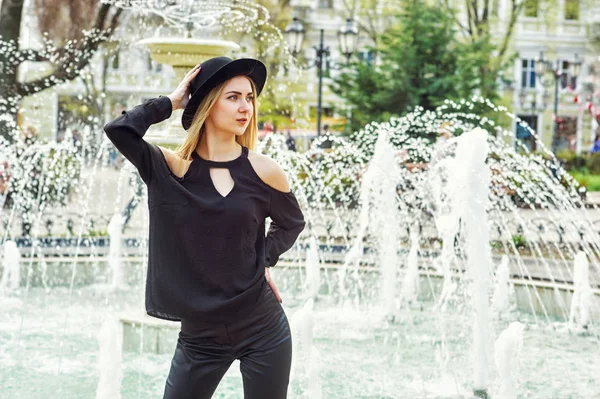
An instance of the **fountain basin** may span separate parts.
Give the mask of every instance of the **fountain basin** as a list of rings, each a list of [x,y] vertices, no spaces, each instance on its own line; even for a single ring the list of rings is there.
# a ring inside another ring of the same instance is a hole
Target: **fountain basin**
[[[178,334],[180,327],[180,322],[174,322],[151,317],[141,312],[128,312],[120,315],[119,320],[122,327],[123,335],[123,351],[163,354],[168,353],[173,353],[175,349]]]
[[[314,344],[320,355],[317,369],[321,380],[323,397],[328,399],[369,398],[398,398],[463,399],[470,396],[470,335],[466,332],[472,320],[453,307],[443,316],[431,309],[431,304],[423,303],[423,309],[407,309],[396,323],[386,323],[377,308],[367,303],[355,308],[336,305],[323,298],[315,303]],[[26,306],[0,309],[0,340],[4,343],[0,358],[0,389],[4,396],[12,398],[43,399],[47,398],[76,399],[94,396],[98,382],[98,345],[96,337],[109,309],[124,315],[138,310],[142,287],[137,286],[109,294],[94,285],[76,289],[70,299],[68,288],[55,288],[49,291],[35,287],[30,288]],[[518,397],[545,398],[595,398],[600,367],[600,348],[594,337],[575,334],[540,323],[525,330]],[[138,351],[123,352],[121,394],[123,398],[147,398],[162,397],[173,353],[158,354]],[[294,330],[294,316],[302,304],[301,299],[285,286],[295,270],[280,268],[276,277],[280,283],[286,312]],[[213,396],[225,399],[238,399],[244,396],[238,367],[234,364],[228,374],[237,378],[224,378]],[[289,399],[306,398],[306,377],[300,373],[291,376]],[[516,313],[510,317],[528,324],[534,322],[530,316]],[[443,369],[439,366],[443,347],[448,351],[448,361]],[[507,322],[496,322],[495,332],[506,328]],[[446,337],[442,346],[442,331]]]
[[[85,257],[45,257],[47,265],[44,271],[38,259],[23,259],[21,263],[21,286],[25,285],[28,277],[30,286],[47,286],[52,287],[67,286],[72,280],[77,287],[93,284],[106,284],[110,282],[110,268],[103,256],[87,256]],[[513,300],[518,310],[543,316],[547,315],[550,319],[563,321],[567,320],[574,288],[571,283],[545,281],[540,274],[534,280],[520,277],[513,274],[511,281],[515,289],[515,296]],[[443,276],[434,270],[422,268],[430,263],[421,258],[419,300],[432,301],[439,295],[443,282]],[[291,250],[280,259],[277,269],[285,270],[286,286],[296,291],[300,289],[304,263],[296,257],[301,254]],[[143,283],[145,276],[145,257],[139,254],[140,248],[137,248],[138,256],[123,257],[122,261],[126,281],[130,284]],[[374,290],[378,281],[379,269],[370,265],[360,267],[360,273],[367,278],[368,284],[367,292]],[[600,289],[593,284],[593,303],[590,316],[594,322],[600,320]],[[327,279],[334,279],[341,265],[330,261],[321,264],[321,272],[332,275]],[[132,325],[148,319],[149,327],[154,328],[154,324],[150,323],[154,318],[145,318],[145,314],[139,313],[144,317],[141,321],[136,317],[131,320]],[[321,282],[320,292],[325,295],[330,294],[328,285]],[[454,277],[458,280],[464,276],[460,273],[455,273]],[[401,284],[402,272],[397,283]],[[135,347],[134,343],[127,347]],[[0,267],[0,274],[4,270]],[[561,267],[558,263],[555,267]]]
[[[166,37],[154,37],[141,40],[136,43],[139,45],[143,45],[150,49],[151,53],[151,58],[155,61],[162,64],[172,65],[175,69],[180,68],[185,68],[186,70],[207,59],[218,56],[223,56],[231,51],[240,49],[239,45],[230,41],[215,39],[185,38]]]
[[[518,279],[512,278],[511,282],[514,287],[514,296],[510,299],[516,311],[530,314],[534,313],[543,320],[547,317],[552,321],[560,321],[564,322],[568,320],[571,301],[573,297],[573,286],[569,284],[553,284],[543,281]],[[154,353],[159,354],[173,352],[179,329],[180,323],[166,321],[147,316],[141,311],[137,313],[130,313],[121,317],[121,323],[123,327],[123,351]],[[419,299],[420,306],[429,306],[439,295],[442,289],[443,281],[443,275],[436,273],[420,270],[419,285],[420,290]],[[295,292],[299,298],[302,281],[298,272],[298,266],[290,262],[282,261],[278,265],[276,273],[285,275],[285,282],[275,277],[283,290]],[[595,288],[590,311],[591,320],[596,321],[600,320],[600,290]],[[369,281],[370,290],[376,291],[379,278],[372,268],[362,268],[363,279]],[[322,269],[322,273],[328,273],[328,280],[334,279],[339,269],[334,267]],[[328,285],[321,283],[320,294],[324,298],[331,294],[328,290]],[[399,318],[406,310],[399,310]],[[460,281],[460,276],[456,274],[456,282]]]

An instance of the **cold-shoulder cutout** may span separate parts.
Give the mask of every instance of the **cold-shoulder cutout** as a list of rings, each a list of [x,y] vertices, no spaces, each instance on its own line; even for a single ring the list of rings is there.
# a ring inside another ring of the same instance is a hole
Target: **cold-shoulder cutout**
[[[176,154],[171,150],[157,145],[156,147],[161,151],[166,162],[167,166],[171,173],[173,175],[179,179],[183,179],[189,169],[192,161],[186,161],[182,159]]]
[[[254,151],[249,151],[248,159],[250,162],[252,168],[259,179],[266,185],[275,191],[284,194],[292,194],[289,184],[287,175],[278,162],[267,156]]]

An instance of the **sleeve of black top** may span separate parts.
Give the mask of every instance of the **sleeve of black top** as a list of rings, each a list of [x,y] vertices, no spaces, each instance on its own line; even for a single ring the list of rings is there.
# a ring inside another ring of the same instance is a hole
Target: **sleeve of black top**
[[[282,192],[275,189],[271,189],[270,207],[269,216],[272,220],[269,230],[266,236],[265,246],[266,262],[267,267],[275,266],[278,261],[280,255],[292,247],[300,233],[302,232],[305,226],[305,220],[296,198],[292,191],[288,192]]]
[[[137,169],[146,184],[150,182],[152,175],[151,151],[148,144],[143,138],[146,132],[151,125],[166,120],[171,116],[172,110],[172,104],[170,99],[164,95],[159,97],[148,100],[129,111],[123,111],[122,115],[111,121],[104,126],[104,130],[107,136],[115,146]]]

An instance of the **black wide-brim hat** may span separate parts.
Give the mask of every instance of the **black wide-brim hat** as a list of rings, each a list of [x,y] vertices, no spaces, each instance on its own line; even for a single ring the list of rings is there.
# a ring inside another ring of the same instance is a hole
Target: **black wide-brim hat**
[[[250,58],[245,58],[234,60],[227,57],[216,57],[207,60],[200,65],[201,69],[190,85],[191,98],[185,108],[182,117],[182,124],[185,131],[191,126],[195,113],[203,98],[215,87],[231,78],[241,75],[248,76],[255,84],[257,97],[261,92],[267,79],[267,70],[265,65],[259,60]]]

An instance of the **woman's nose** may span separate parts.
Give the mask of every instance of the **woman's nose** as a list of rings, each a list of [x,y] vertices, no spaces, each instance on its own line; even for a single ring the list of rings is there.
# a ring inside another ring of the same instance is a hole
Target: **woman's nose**
[[[251,104],[250,104],[247,102],[243,101],[240,105],[239,111],[243,113],[243,112],[247,112],[250,108]]]

